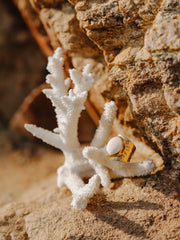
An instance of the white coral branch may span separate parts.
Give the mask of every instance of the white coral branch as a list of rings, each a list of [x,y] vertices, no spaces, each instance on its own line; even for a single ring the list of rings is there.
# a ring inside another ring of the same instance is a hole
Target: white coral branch
[[[69,70],[70,76],[75,86],[73,90],[74,94],[77,95],[82,92],[85,91],[89,91],[90,87],[91,88],[94,81],[94,80],[91,73],[90,72],[91,68],[90,64],[87,64],[84,68],[81,76],[76,69]]]
[[[99,148],[102,148],[106,144],[109,137],[110,131],[111,133],[111,129],[113,122],[113,121],[115,117],[117,109],[116,103],[112,101],[105,104],[104,111],[99,122],[99,126],[96,131],[95,135],[91,143],[91,146],[95,146]]]
[[[55,91],[59,97],[62,96],[66,95],[69,86],[67,85],[69,84],[65,84],[64,77],[64,70],[63,68],[64,60],[62,56],[62,52],[61,48],[57,48],[53,56],[48,58],[48,61],[47,70],[51,73],[46,76],[46,82],[50,84],[51,86]]]
[[[64,149],[65,149],[65,145],[62,142],[57,134],[50,131],[36,126],[32,124],[26,124],[23,126],[27,129],[26,130],[32,133],[32,135],[40,139],[44,142],[56,148],[61,150]]]
[[[96,131],[95,135],[89,147],[81,148],[78,138],[78,123],[81,111],[84,109],[84,104],[88,95],[88,91],[91,87],[94,80],[90,71],[90,65],[85,66],[82,73],[82,77],[75,69],[69,70],[70,77],[74,84],[74,88],[69,90],[70,83],[70,79],[64,80],[62,51],[59,47],[55,52],[53,56],[48,58],[48,63],[47,68],[50,73],[45,80],[51,85],[51,89],[44,89],[43,92],[51,101],[53,106],[54,106],[57,120],[57,128],[52,132],[41,128],[31,124],[25,124],[25,128],[35,136],[47,143],[63,151],[65,158],[64,165],[57,169],[57,184],[59,188],[65,185],[69,188],[72,193],[73,198],[72,202],[72,206],[77,209],[81,209],[85,208],[90,198],[99,190],[100,183],[107,188],[112,178],[117,177],[128,177],[145,175],[153,171],[154,165],[151,160],[146,160],[141,163],[126,163],[117,161],[113,158],[109,159],[105,150],[105,144],[107,143],[117,108],[113,101],[106,103],[104,111],[99,122],[99,126]],[[85,184],[82,178],[88,178],[89,182]]]
[[[65,181],[66,185],[71,191],[73,195],[73,200],[71,204],[74,208],[79,209],[83,209],[86,207],[89,200],[95,194],[96,194],[99,188],[100,184],[100,180],[98,175],[93,175],[89,180],[88,184],[85,184],[82,186],[77,185],[77,182],[81,179],[77,176],[75,176],[71,175],[70,178],[67,179],[67,181]],[[75,184],[72,184],[73,183]]]
[[[104,149],[99,149],[95,147],[85,147],[83,151],[83,155],[96,165],[98,163],[106,169],[110,169],[111,171],[111,178],[127,177],[142,176],[146,175],[152,172],[155,168],[155,166],[152,160],[148,159],[144,160],[143,162],[133,163],[117,161],[116,158],[108,158],[106,153],[105,153]],[[101,172],[99,172],[98,175],[102,176]],[[107,181],[106,179],[102,181]],[[100,171],[101,171],[100,167],[98,170],[100,169]],[[107,177],[106,175],[105,178]]]

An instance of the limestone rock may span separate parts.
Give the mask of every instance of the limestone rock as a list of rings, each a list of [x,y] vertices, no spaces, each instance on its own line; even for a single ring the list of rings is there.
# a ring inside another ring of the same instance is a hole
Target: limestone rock
[[[147,142],[158,152],[162,155],[167,164],[172,162],[178,168],[179,150],[179,93],[179,32],[178,28],[179,10],[179,0],[121,0],[117,1],[113,0],[104,1],[100,0],[55,0],[30,0],[31,3],[38,13],[33,15],[28,0],[14,0],[37,41],[47,56],[52,52],[47,39],[39,23],[38,15],[42,21],[53,47],[62,46],[70,66],[74,65],[80,72],[85,64],[92,63],[96,83],[89,96],[88,109],[93,120],[92,112],[94,108],[101,114],[105,99],[114,99],[119,109],[117,119],[114,126],[118,133],[124,134],[132,139],[136,146],[137,150],[132,161],[141,161],[148,157],[156,160],[156,165],[162,170],[162,159],[142,142],[136,141],[135,137]],[[86,239],[95,240],[168,239],[179,240],[179,230],[178,171],[167,167],[161,171],[143,178],[119,179],[112,182],[110,188],[103,188],[91,200],[87,208],[82,211],[77,211],[71,208],[72,194],[64,187],[60,189],[56,189],[56,168],[63,164],[63,156],[51,149],[25,141],[17,143],[11,134],[6,135],[2,130],[0,136],[0,193],[0,239],[33,240],[55,240]],[[27,112],[32,113],[29,108],[18,118],[23,122]],[[26,100],[22,106],[27,107]],[[94,113],[96,121],[98,115]],[[30,99],[30,95],[25,99]]]
[[[179,167],[180,153],[180,126],[179,121],[180,95],[179,91],[180,87],[180,57],[179,53],[180,45],[180,17],[179,12],[180,6],[179,1],[175,0],[171,1],[166,0],[162,1],[115,1],[99,1],[98,3],[93,1],[76,1],[75,6],[77,13],[77,17],[80,23],[81,28],[85,29],[87,35],[106,55],[106,60],[109,65],[109,73],[111,82],[119,82],[119,91],[123,91],[130,107],[131,112],[143,136],[147,139],[151,146],[161,154],[166,162],[173,162],[174,166]]]

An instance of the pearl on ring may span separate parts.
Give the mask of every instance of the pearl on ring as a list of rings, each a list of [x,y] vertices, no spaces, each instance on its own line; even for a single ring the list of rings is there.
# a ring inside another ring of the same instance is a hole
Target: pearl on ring
[[[134,144],[126,137],[123,136],[119,134],[119,135],[110,139],[106,146],[106,150],[109,158],[112,159],[120,161],[126,162],[130,161],[131,157],[136,149]]]
[[[114,138],[110,139],[106,146],[106,150],[108,154],[109,156],[110,154],[110,156],[118,153],[122,149],[123,145],[122,139],[119,137],[112,137]]]

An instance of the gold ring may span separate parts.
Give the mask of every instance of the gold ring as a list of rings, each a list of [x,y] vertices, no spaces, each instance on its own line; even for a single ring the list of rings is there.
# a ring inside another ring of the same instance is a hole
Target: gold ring
[[[106,146],[106,150],[109,158],[112,158],[119,161],[128,162],[131,158],[136,148],[134,144],[126,137],[123,136],[119,134],[119,135],[109,140],[109,141]]]

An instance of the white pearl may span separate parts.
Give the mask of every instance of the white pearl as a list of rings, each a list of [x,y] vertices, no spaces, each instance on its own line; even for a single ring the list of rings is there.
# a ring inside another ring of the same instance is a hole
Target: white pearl
[[[114,138],[110,139],[106,146],[106,150],[108,154],[109,155],[113,155],[117,153],[121,150],[123,144],[121,138],[117,137],[112,137]]]

